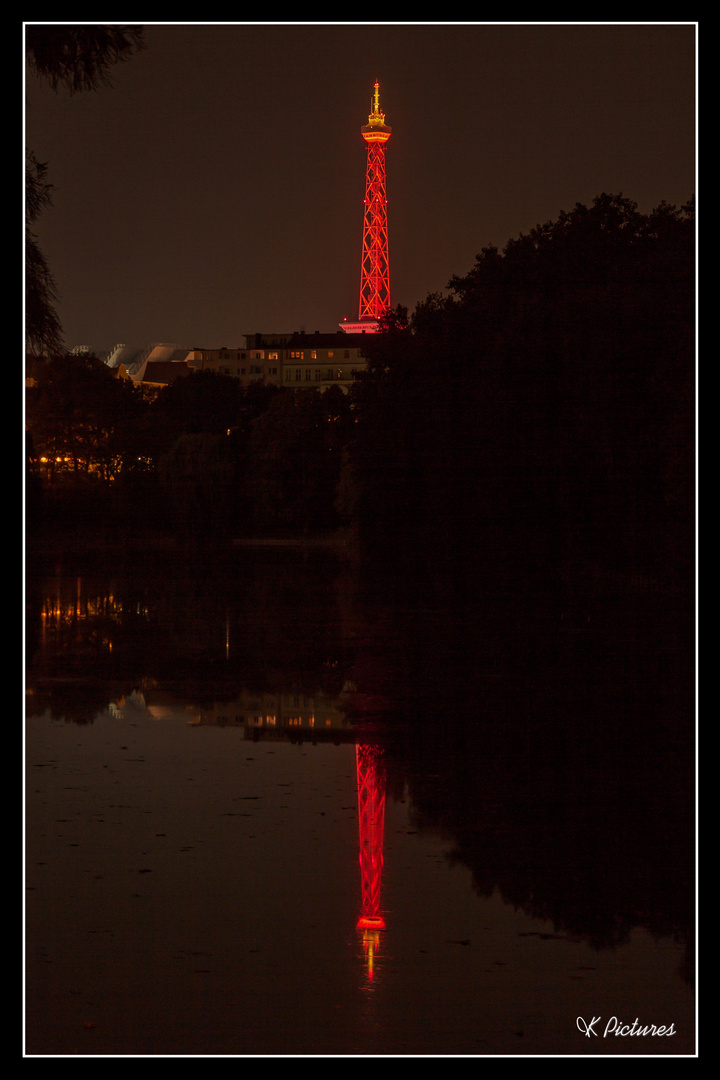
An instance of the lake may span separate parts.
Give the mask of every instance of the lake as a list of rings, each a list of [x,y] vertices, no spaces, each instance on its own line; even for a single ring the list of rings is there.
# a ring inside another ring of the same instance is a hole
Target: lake
[[[25,1051],[28,1056],[381,1056],[688,1055],[695,1054],[694,887],[694,779],[692,665],[684,617],[667,596],[611,592],[560,607],[478,586],[470,594],[398,589],[393,577],[371,589],[327,550],[237,548],[228,560],[125,550],[111,560],[57,558],[34,566],[27,585]]]

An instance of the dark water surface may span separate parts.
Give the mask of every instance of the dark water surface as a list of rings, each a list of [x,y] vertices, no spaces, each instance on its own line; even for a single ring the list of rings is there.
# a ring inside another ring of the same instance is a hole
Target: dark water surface
[[[27,1055],[683,1055],[695,1053],[692,668],[683,619],[667,596],[597,594],[582,604],[509,603],[491,591],[460,597],[365,589],[326,552],[237,550],[230,565],[127,553],[110,567],[67,562],[36,569],[28,583],[26,761],[26,1049]]]

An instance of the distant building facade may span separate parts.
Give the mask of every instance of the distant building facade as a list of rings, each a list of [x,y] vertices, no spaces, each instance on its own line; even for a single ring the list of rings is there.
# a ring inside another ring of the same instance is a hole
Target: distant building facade
[[[297,332],[285,334],[277,333],[245,335],[245,347],[197,348],[184,350],[175,345],[155,343],[142,350],[125,345],[116,345],[104,359],[106,364],[113,369],[123,368],[134,382],[148,388],[160,387],[194,371],[210,371],[236,378],[245,386],[258,382],[288,388],[311,387],[322,391],[334,384],[347,393],[358,372],[365,369],[367,361],[364,349],[367,340],[364,335],[338,331],[330,334]]]
[[[273,385],[282,385],[282,348],[271,341],[268,345],[257,347],[206,349],[195,348],[188,353],[187,362],[192,371],[209,371],[238,378],[244,386],[258,381]]]
[[[322,334],[317,332],[313,334],[293,334],[288,341],[285,350],[282,369],[282,385],[288,388],[313,387],[323,391],[331,385],[336,385],[346,393],[355,380],[356,373],[363,371],[367,365],[363,336],[340,333]]]
[[[238,378],[245,385],[258,381],[288,388],[313,387],[322,391],[330,385],[337,385],[346,393],[354,380],[355,373],[364,369],[367,363],[362,335],[350,335],[339,332],[329,334],[296,332],[291,334],[261,333],[245,335],[245,348],[195,349],[188,353],[187,364],[194,370],[210,370]]]

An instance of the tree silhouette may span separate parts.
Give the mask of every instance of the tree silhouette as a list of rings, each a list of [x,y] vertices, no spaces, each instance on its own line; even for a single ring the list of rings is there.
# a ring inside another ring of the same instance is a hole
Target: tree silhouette
[[[126,60],[145,47],[142,28],[137,26],[79,25],[35,25],[26,26],[26,56],[29,67],[37,76],[48,81],[54,91],[64,85],[71,93],[96,90],[102,85],[110,85],[112,81],[110,72],[113,65]]]
[[[160,472],[163,485],[167,492],[174,523],[182,539],[187,543],[219,544],[225,540],[232,524],[235,501],[235,470],[227,437],[216,432],[184,433],[160,462]]]
[[[588,206],[580,205],[498,248],[484,247],[469,273],[449,281],[450,297],[432,296],[417,307],[408,329],[392,328],[369,343],[370,371],[355,399],[358,421],[346,468],[356,492],[349,500],[370,549],[405,566],[458,566],[460,578],[481,566],[506,567],[510,581],[527,572],[549,585],[571,567],[587,574],[676,577],[681,551],[691,552],[694,366],[694,207],[662,204],[650,214],[640,214],[635,203],[623,196],[602,193]]]
[[[131,381],[121,379],[99,359],[91,357],[59,356],[48,362],[42,362],[34,369],[35,386],[28,390],[26,417],[28,429],[38,456],[47,459],[47,471],[49,475],[71,471],[76,475],[94,473],[105,481],[112,481],[138,454],[137,440],[133,436],[142,413],[142,403],[138,401]]]
[[[51,186],[46,180],[47,165],[38,162],[32,152],[26,151],[26,221],[25,244],[26,278],[26,343],[29,352],[37,355],[61,352],[63,347],[62,329],[54,305],[58,298],[56,287],[45,258],[39,246],[37,237],[30,227],[38,218],[42,210],[51,204]]]
[[[252,523],[257,532],[287,531],[307,535],[336,527],[335,502],[343,450],[351,422],[348,399],[336,386],[322,393],[315,389],[285,390],[273,396],[267,409],[250,424],[245,462],[243,487],[251,509]]]

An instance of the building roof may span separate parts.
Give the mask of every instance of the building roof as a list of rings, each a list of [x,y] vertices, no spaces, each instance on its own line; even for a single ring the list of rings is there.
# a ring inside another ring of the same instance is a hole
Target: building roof
[[[329,333],[294,333],[286,344],[289,349],[298,348],[306,349],[315,347],[326,348],[349,349],[353,348],[362,349],[367,347],[369,338],[373,335],[357,334],[348,334],[340,331]]]
[[[189,375],[192,370],[185,361],[169,360],[162,360],[158,361],[150,361],[146,364],[142,379],[142,383],[149,383],[167,385],[179,378]]]

